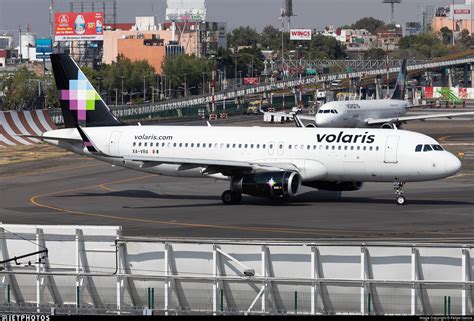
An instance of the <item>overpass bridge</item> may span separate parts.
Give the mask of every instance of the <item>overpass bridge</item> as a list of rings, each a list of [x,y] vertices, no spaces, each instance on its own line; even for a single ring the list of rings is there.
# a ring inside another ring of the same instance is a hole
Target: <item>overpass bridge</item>
[[[400,60],[398,64],[393,61],[394,66],[388,68],[384,67],[366,70],[347,72],[343,72],[326,75],[320,75],[297,78],[263,83],[258,85],[252,85],[229,89],[219,92],[214,95],[214,101],[217,102],[233,100],[237,102],[241,101],[244,97],[256,95],[295,88],[301,84],[305,87],[312,87],[336,80],[359,79],[366,81],[390,73],[398,73],[400,66]],[[212,103],[212,94],[201,95],[151,104],[136,106],[123,106],[111,107],[117,117],[125,117],[151,114],[171,110],[182,109],[199,106],[207,106]],[[463,66],[465,67],[474,64],[474,51],[464,52],[462,56],[458,54],[440,59],[422,62],[413,61],[407,68],[409,72],[416,72]],[[55,123],[59,124],[63,123],[61,114],[59,110],[50,112]]]

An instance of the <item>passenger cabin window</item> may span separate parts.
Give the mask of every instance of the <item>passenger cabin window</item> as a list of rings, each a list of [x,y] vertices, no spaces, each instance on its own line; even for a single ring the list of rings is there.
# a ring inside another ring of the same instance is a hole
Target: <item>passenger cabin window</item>
[[[415,152],[421,152],[422,150],[423,145],[419,144],[421,145],[417,145],[415,149]]]

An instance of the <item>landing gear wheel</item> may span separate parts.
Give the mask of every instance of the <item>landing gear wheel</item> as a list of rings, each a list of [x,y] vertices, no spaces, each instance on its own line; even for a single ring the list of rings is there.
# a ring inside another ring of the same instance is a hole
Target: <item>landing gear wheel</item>
[[[229,190],[228,190],[224,192],[223,193],[221,197],[222,201],[225,205],[231,205],[238,204],[240,203],[242,199],[242,195],[240,193]]]
[[[397,205],[405,205],[406,201],[405,197],[401,195],[403,195],[403,188],[404,184],[403,182],[395,181],[393,186],[394,186],[396,198]]]
[[[398,196],[396,202],[397,200],[397,204],[400,205],[405,205],[406,200],[405,197],[401,196]]]

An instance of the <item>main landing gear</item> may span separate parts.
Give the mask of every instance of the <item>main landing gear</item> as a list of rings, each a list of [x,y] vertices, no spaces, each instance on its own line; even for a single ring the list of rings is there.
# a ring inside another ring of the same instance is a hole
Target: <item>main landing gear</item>
[[[233,205],[238,204],[241,202],[242,198],[242,194],[238,192],[229,190],[225,190],[227,191],[224,191],[221,197],[222,200],[225,205]]]
[[[393,185],[395,190],[396,199],[397,205],[405,205],[406,201],[405,197],[403,195],[403,189],[404,183],[399,181],[395,181]]]

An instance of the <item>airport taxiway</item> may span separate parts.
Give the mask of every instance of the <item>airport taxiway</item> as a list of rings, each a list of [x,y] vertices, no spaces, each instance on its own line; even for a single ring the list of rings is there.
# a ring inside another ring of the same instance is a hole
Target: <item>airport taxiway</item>
[[[228,183],[206,179],[177,178],[152,175],[116,167],[68,153],[58,158],[5,165],[0,168],[0,221],[4,223],[33,224],[102,225],[119,225],[123,227],[123,234],[129,236],[195,237],[209,238],[294,239],[319,239],[323,238],[340,239],[438,241],[473,241],[474,223],[474,126],[472,120],[448,120],[432,122],[414,122],[404,127],[428,134],[440,140],[445,147],[456,154],[462,155],[463,170],[454,177],[438,181],[407,184],[405,190],[408,203],[405,207],[395,205],[393,189],[390,183],[367,183],[361,191],[343,193],[340,199],[333,194],[305,188],[297,198],[282,203],[269,200],[245,196],[241,205],[225,207],[220,200],[221,193],[228,187]],[[261,117],[236,116],[233,120],[226,121],[221,124],[252,126],[261,125]],[[184,124],[203,124],[202,120]]]

